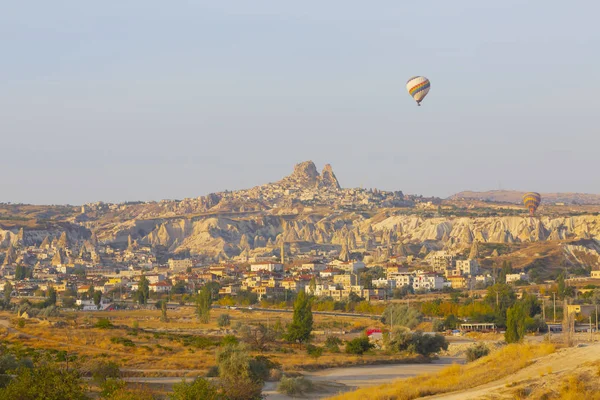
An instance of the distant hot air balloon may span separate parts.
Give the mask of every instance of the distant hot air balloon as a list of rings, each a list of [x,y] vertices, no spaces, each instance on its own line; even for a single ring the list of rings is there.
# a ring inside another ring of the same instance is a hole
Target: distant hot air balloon
[[[535,215],[534,214],[541,202],[541,196],[539,193],[533,192],[528,192],[530,193],[526,193],[523,197],[523,202],[525,206],[529,209],[530,215],[531,216]]]
[[[428,93],[430,89],[430,81],[426,77],[418,76],[414,76],[408,80],[406,86],[409,93],[412,96],[419,106],[421,102],[425,97]]]

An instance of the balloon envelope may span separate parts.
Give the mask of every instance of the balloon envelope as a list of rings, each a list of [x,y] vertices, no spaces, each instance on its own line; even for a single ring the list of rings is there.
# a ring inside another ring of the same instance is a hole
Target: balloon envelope
[[[528,208],[531,216],[533,216],[535,212],[539,206],[541,202],[541,196],[539,193],[533,192],[528,192],[530,193],[526,193],[523,197],[523,201],[524,205]]]
[[[420,103],[425,97],[428,93],[430,89],[430,81],[426,77],[420,76],[411,77],[407,82],[406,86],[409,93],[417,103],[419,106]]]

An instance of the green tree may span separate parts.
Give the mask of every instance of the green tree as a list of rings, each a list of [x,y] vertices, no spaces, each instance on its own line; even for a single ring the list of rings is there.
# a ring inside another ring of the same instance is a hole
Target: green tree
[[[189,383],[183,381],[174,385],[173,388],[173,393],[168,396],[172,400],[195,400],[199,399],[206,400],[225,400],[225,397],[219,392],[218,387],[206,379],[202,378],[196,378],[195,380]]]
[[[196,312],[199,319],[201,323],[208,323],[210,320],[210,313],[212,301],[212,296],[210,288],[205,285],[200,291],[196,297]]]
[[[62,400],[67,399],[72,400],[89,399],[86,395],[86,387],[78,371],[73,369],[63,369],[51,364],[43,364],[33,368],[19,368],[16,372],[16,376],[5,388],[0,390],[0,399],[5,400]]]
[[[95,305],[99,308],[100,306],[101,301],[102,297],[102,292],[98,290],[93,292],[93,300]]]
[[[345,349],[346,353],[351,354],[361,355],[370,350],[374,346],[369,340],[368,336],[361,336],[356,338],[355,338],[350,341],[346,343],[346,347]]]
[[[525,333],[526,327],[526,318],[527,316],[523,304],[518,303],[511,307],[507,311],[506,324],[505,339],[507,343],[515,343],[520,342],[523,338]]]
[[[92,300],[95,292],[95,287],[92,285],[91,284],[87,292],[87,298]]]
[[[3,295],[4,296],[3,301],[4,308],[10,308],[11,300],[11,296],[13,289],[13,285],[8,281],[7,281],[4,286]]]
[[[57,298],[57,294],[56,290],[52,287],[51,286],[48,290],[47,295],[46,306],[56,305]]]
[[[149,282],[145,275],[142,275],[138,284],[137,297],[138,302],[143,305],[147,304],[149,297]]]
[[[222,314],[218,316],[217,323],[220,328],[221,327],[225,327],[230,325],[231,320],[229,314]]]
[[[284,338],[290,342],[299,343],[304,343],[310,340],[313,324],[313,317],[311,308],[312,304],[311,298],[303,291],[300,291],[294,303],[294,310],[292,322],[288,327],[288,331]]]
[[[387,325],[400,326],[404,326],[413,329],[423,320],[423,316],[421,312],[415,308],[410,308],[409,306],[400,304],[390,304],[384,311],[381,321]]]
[[[217,358],[219,373],[219,382],[225,396],[229,400],[257,400],[262,398],[262,388],[264,381],[264,374],[259,372],[263,369],[256,368],[244,345],[227,345],[218,353]]]

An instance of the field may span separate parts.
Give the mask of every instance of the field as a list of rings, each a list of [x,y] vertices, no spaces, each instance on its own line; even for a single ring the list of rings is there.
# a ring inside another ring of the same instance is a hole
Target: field
[[[45,351],[54,354],[70,354],[83,364],[99,359],[117,362],[127,375],[152,376],[195,376],[206,373],[215,363],[215,354],[226,335],[238,335],[240,328],[245,325],[255,325],[260,323],[273,327],[277,325],[284,327],[291,319],[291,313],[277,313],[241,310],[212,310],[210,324],[199,324],[192,307],[183,307],[168,312],[168,322],[161,321],[159,310],[147,310],[63,313],[63,315],[45,320],[29,319],[18,322],[14,314],[0,313],[0,320],[4,325],[4,343],[19,347],[25,354]],[[380,353],[357,356],[344,353],[325,352],[318,358],[309,357],[305,349],[279,340],[269,344],[263,352],[256,351],[255,355],[264,355],[281,365],[283,371],[290,372],[320,369],[330,367],[406,361],[402,356],[385,355]],[[359,335],[368,327],[381,327],[381,322],[368,318],[315,315],[314,343],[320,345],[330,333],[347,341]],[[216,322],[221,313],[228,313],[231,319],[231,326],[220,329]],[[111,326],[104,327],[97,322],[107,319]]]

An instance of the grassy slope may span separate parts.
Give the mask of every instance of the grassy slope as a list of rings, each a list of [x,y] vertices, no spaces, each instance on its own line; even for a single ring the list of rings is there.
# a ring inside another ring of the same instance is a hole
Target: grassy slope
[[[507,346],[475,362],[463,366],[453,365],[435,374],[421,376],[404,380],[400,380],[393,383],[376,387],[371,387],[338,396],[333,398],[339,400],[364,400],[368,399],[379,400],[408,400],[430,395],[440,394],[473,387],[490,382],[511,374],[529,365],[535,358],[552,353],[556,349],[550,344],[533,345],[529,344],[516,344]]]

